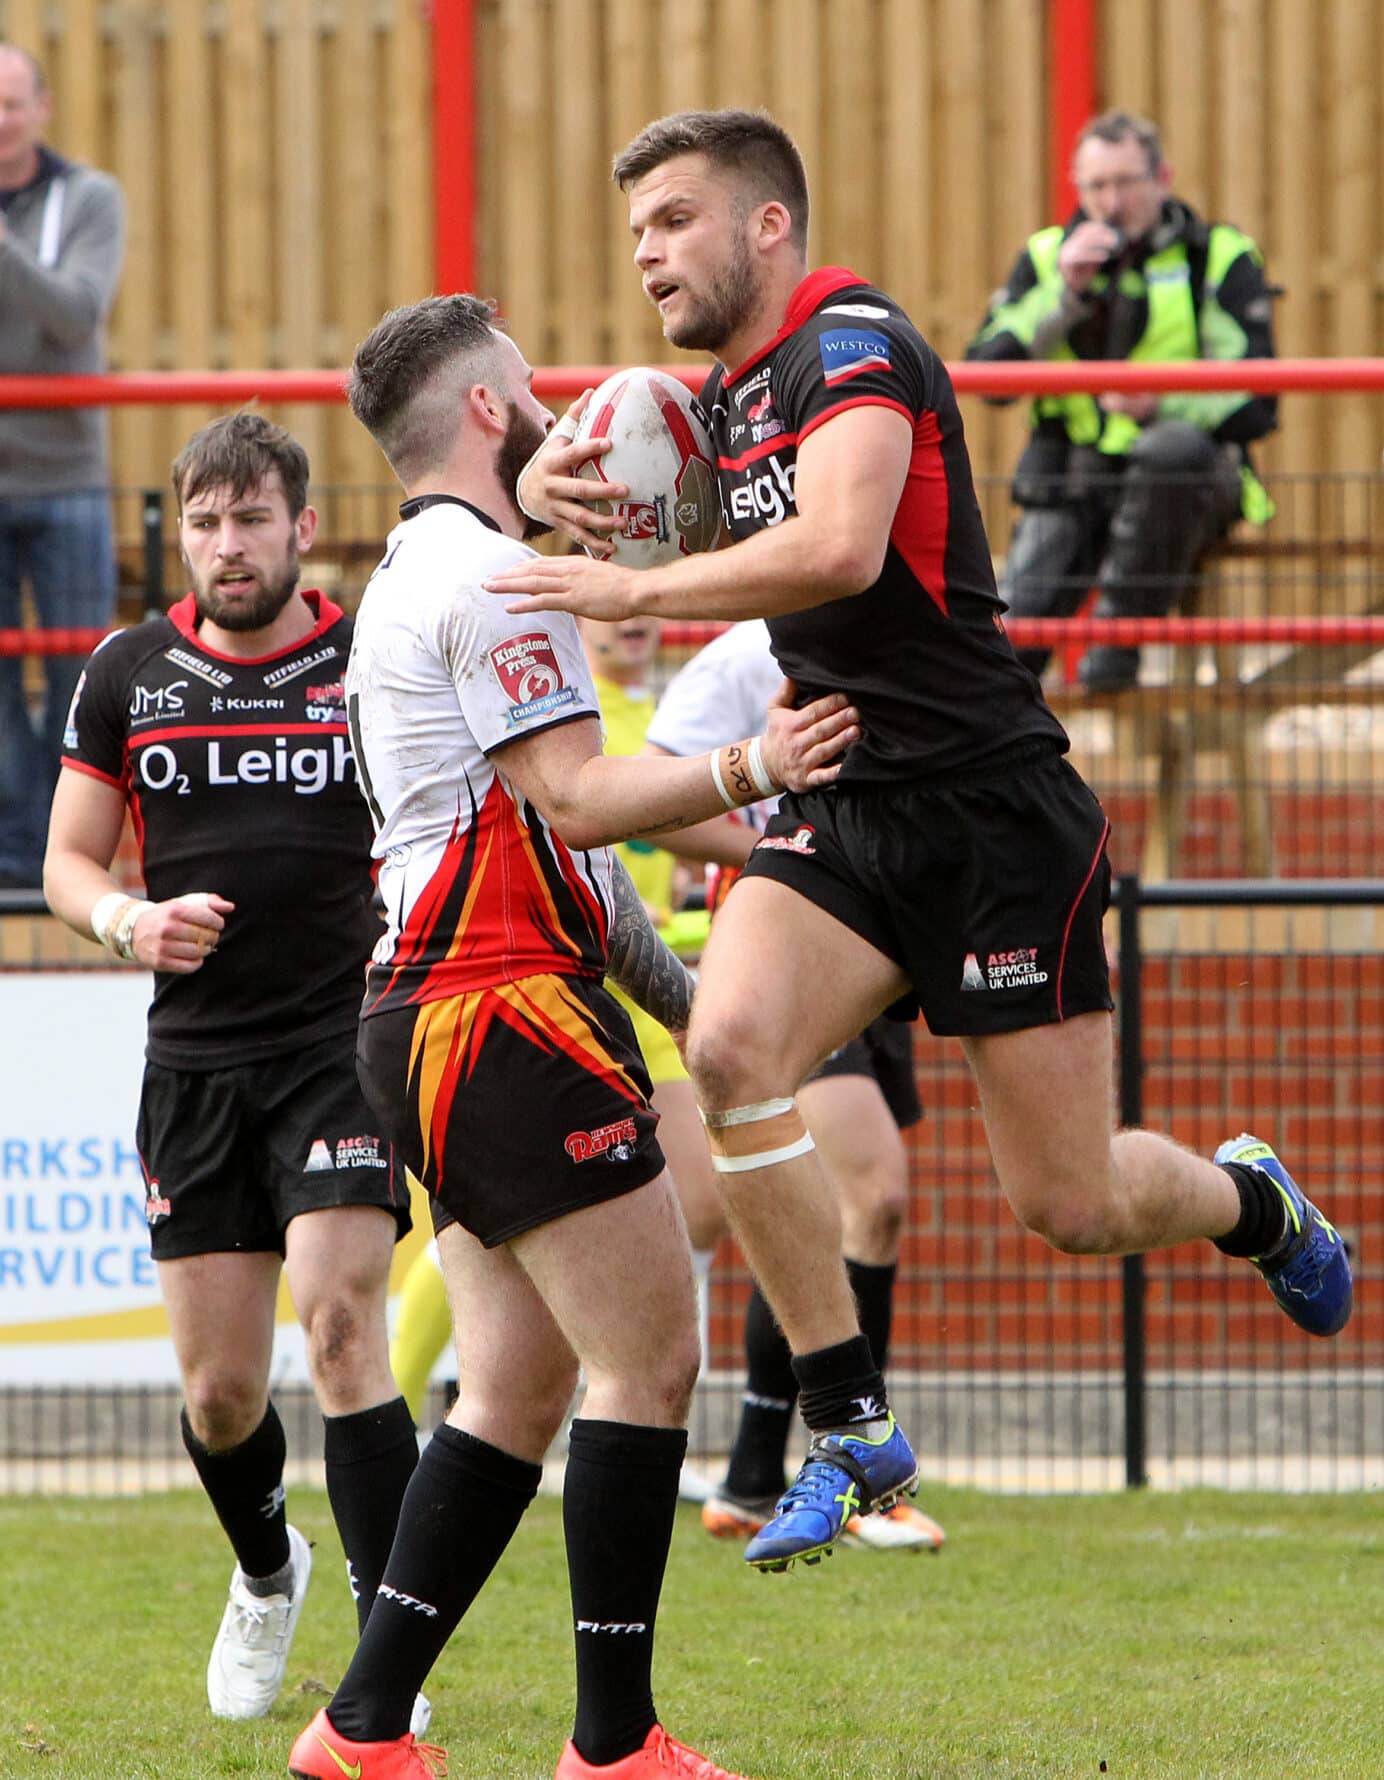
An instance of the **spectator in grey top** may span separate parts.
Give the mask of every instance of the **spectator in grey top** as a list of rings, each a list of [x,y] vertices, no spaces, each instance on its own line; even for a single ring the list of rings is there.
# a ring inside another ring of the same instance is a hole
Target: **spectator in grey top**
[[[43,71],[31,54],[0,42],[0,373],[86,373],[104,370],[104,323],[114,298],[123,255],[124,205],[121,188],[110,175],[67,161],[42,142],[52,106]],[[20,583],[28,580],[40,627],[105,626],[113,619],[116,585],[105,414],[88,408],[52,410],[0,409],[0,630],[21,624]],[[47,689],[41,715],[30,716],[19,657],[0,655],[0,887],[39,885],[50,797],[56,779],[63,728],[84,655],[40,657]]]

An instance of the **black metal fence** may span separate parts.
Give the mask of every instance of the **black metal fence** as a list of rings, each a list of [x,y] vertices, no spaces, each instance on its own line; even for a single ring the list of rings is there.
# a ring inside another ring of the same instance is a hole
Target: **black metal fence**
[[[1357,1283],[1356,1315],[1341,1337],[1321,1343],[1297,1332],[1274,1306],[1252,1269],[1201,1243],[1125,1262],[1059,1256],[1019,1230],[993,1182],[969,1076],[955,1044],[919,1035],[915,1053],[927,1116],[912,1137],[913,1201],[900,1269],[891,1371],[892,1397],[916,1440],[925,1477],[1004,1490],[1059,1490],[1204,1483],[1271,1489],[1362,1489],[1384,1484],[1384,959],[1378,933],[1384,881],[1171,881],[1153,884],[1122,878],[1110,929],[1118,982],[1120,1121],[1159,1126],[1203,1154],[1244,1127],[1270,1140],[1352,1245]],[[192,1483],[177,1432],[177,1390],[161,1386],[26,1386],[0,1386],[0,1492],[125,1492]],[[735,1255],[722,1253],[714,1277],[711,1359],[693,1412],[692,1451],[712,1465],[728,1445],[740,1397],[739,1322],[748,1280]],[[319,1475],[321,1423],[307,1391],[280,1392],[295,1478]]]

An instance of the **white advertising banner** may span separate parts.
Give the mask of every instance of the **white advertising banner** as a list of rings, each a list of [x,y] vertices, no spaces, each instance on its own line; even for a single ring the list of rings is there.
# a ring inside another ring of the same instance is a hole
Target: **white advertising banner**
[[[134,1142],[151,978],[136,970],[0,973],[0,1384],[176,1383],[178,1374],[149,1245],[143,1179]],[[280,1291],[273,1373],[275,1382],[307,1382],[304,1343],[285,1289]],[[394,1283],[430,1230],[420,1191],[415,1196],[415,1231],[396,1252]]]

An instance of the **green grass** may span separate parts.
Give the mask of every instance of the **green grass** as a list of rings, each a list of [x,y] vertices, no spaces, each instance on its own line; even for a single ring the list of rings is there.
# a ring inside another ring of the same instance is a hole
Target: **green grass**
[[[1377,1780],[1384,1771],[1384,1533],[1378,1499],[1197,1494],[1023,1499],[929,1489],[925,1500],[949,1531],[939,1558],[842,1551],[817,1569],[761,1578],[703,1535],[692,1510],[680,1509],[656,1654],[656,1696],[668,1727],[739,1772],[772,1780],[1096,1780]],[[286,1749],[342,1669],[355,1624],[324,1496],[294,1491],[293,1518],[317,1544],[314,1589],[300,1625],[284,1693],[270,1718],[247,1724],[215,1724],[205,1706],[202,1671],[223,1600],[230,1558],[203,1499],[192,1493],[123,1501],[0,1501],[4,1586],[0,1641],[0,1775],[49,1780],[184,1780],[284,1774]],[[558,1506],[543,1498],[430,1681],[436,1739],[450,1746],[452,1780],[549,1780],[571,1717],[572,1657]]]

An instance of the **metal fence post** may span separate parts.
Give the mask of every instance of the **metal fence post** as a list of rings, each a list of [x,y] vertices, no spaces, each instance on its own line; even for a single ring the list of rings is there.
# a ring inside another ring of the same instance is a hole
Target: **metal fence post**
[[[1120,1121],[1124,1127],[1138,1127],[1143,1121],[1142,1001],[1142,961],[1140,931],[1140,879],[1132,873],[1118,879],[1119,945]],[[1147,1485],[1147,1393],[1145,1328],[1146,1275],[1142,1254],[1122,1257],[1122,1334],[1126,1484],[1133,1489]]]
[[[144,618],[162,616],[165,610],[163,493],[158,489],[145,489],[142,495],[142,513]]]

